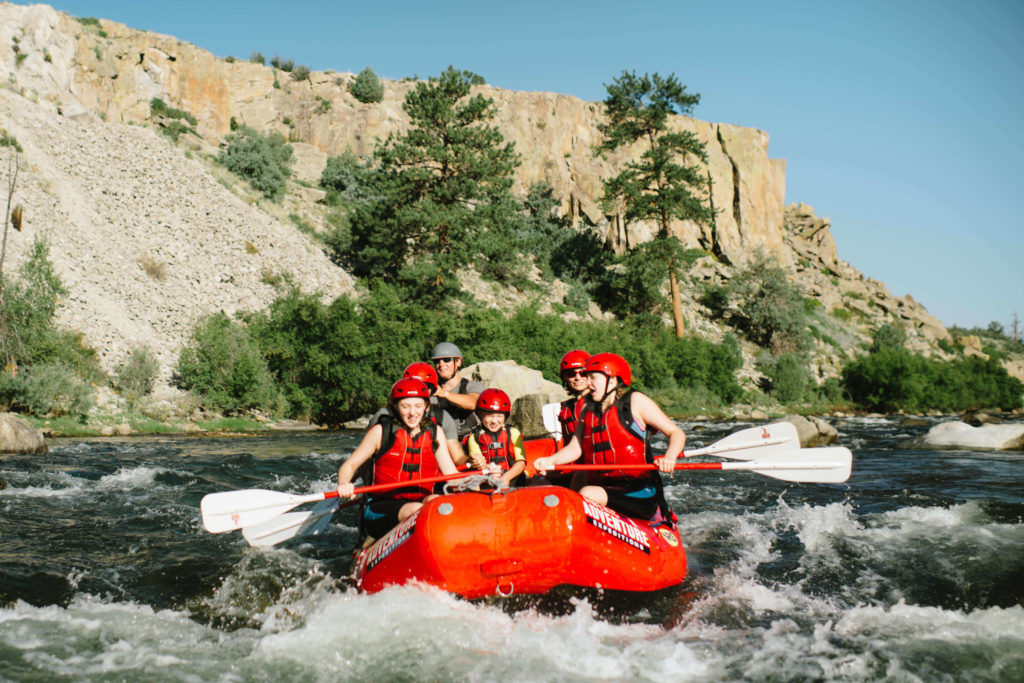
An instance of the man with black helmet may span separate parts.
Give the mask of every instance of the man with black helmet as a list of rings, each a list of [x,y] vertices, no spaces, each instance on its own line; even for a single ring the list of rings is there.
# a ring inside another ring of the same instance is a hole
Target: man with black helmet
[[[439,386],[435,395],[441,408],[451,414],[458,424],[460,439],[480,423],[474,412],[479,394],[485,389],[482,383],[469,380],[461,376],[460,370],[463,363],[462,353],[454,343],[442,342],[435,346],[431,354],[431,358],[439,376]]]

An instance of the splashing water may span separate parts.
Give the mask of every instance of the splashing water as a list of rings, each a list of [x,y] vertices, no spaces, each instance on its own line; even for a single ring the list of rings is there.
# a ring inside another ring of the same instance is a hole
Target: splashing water
[[[360,434],[291,434],[246,438],[153,437],[140,439],[60,440],[43,456],[0,456],[0,475],[9,485],[0,492],[0,680],[325,680],[521,679],[567,680],[1024,680],[1024,453],[900,451],[896,444],[912,429],[888,419],[836,421],[843,443],[855,452],[853,476],[846,485],[791,484],[746,472],[678,473],[665,487],[689,553],[690,574],[684,586],[651,596],[613,596],[584,591],[557,592],[548,599],[469,602],[424,586],[395,587],[374,595],[358,594],[345,581],[356,532],[354,509],[341,511],[325,533],[267,549],[249,548],[238,533],[213,536],[201,530],[198,501],[208,492],[261,487],[305,493],[329,490],[338,464],[357,444]],[[722,424],[703,429],[684,425],[696,445],[712,442],[744,424]]]

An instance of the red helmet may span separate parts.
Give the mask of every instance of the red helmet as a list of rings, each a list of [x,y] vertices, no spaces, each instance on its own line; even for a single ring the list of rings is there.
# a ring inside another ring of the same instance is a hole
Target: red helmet
[[[428,385],[432,392],[436,392],[439,384],[437,372],[431,364],[424,362],[415,362],[407,367],[403,374],[403,378],[412,378],[417,379]]]
[[[629,363],[622,357],[615,353],[599,353],[589,358],[586,363],[586,372],[600,372],[611,377],[618,377],[621,382],[626,385],[631,385],[631,369]]]
[[[394,384],[390,393],[390,398],[392,402],[396,402],[401,399],[406,398],[421,398],[429,402],[431,394],[430,388],[423,381],[413,378],[403,378]]]
[[[511,402],[509,397],[506,392],[496,388],[489,388],[481,392],[476,403],[476,410],[483,412],[500,412],[508,415],[511,411]]]
[[[561,360],[560,367],[560,374],[564,374],[566,370],[579,369],[584,369],[587,361],[591,356],[587,351],[576,349],[564,354]]]

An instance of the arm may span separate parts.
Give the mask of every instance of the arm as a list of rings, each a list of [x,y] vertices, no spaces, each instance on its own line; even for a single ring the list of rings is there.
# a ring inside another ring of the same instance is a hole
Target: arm
[[[506,487],[511,485],[513,480],[525,471],[526,465],[525,451],[523,445],[522,436],[518,429],[514,428],[510,428],[510,433],[515,461],[508,471],[501,476],[501,480]]]
[[[575,434],[568,444],[564,447],[550,456],[539,458],[534,461],[534,466],[537,471],[542,473],[554,468],[557,465],[570,463],[578,459],[582,454],[582,449],[578,438]]]
[[[440,469],[443,474],[453,474],[457,472],[457,468],[453,462],[448,450],[447,441],[444,433],[440,426],[437,428],[435,438],[438,445],[435,457]]]
[[[435,394],[437,397],[446,399],[451,403],[460,408],[471,411],[475,409],[477,400],[479,396],[479,392],[474,392],[462,394],[451,392],[447,386],[452,385],[456,387],[461,383],[461,376],[455,376],[447,382],[440,386]]]
[[[658,407],[656,403],[644,394],[634,393],[631,400],[632,415],[642,424],[655,429],[665,434],[669,441],[667,449],[664,455],[654,460],[662,473],[671,473],[674,469],[676,458],[682,454],[686,441],[685,433]]]
[[[483,455],[478,442],[474,437],[472,432],[468,437],[467,445],[468,459],[472,460],[474,466],[480,469],[486,468],[487,463]]]
[[[509,470],[502,474],[500,479],[503,484],[503,487],[509,487],[514,479],[524,472],[526,464],[525,461],[516,460],[516,461]]]
[[[380,424],[374,424],[365,434],[363,440],[339,468],[338,473],[338,487],[339,497],[352,498],[354,486],[351,482],[357,471],[377,450],[380,446],[383,430]]]

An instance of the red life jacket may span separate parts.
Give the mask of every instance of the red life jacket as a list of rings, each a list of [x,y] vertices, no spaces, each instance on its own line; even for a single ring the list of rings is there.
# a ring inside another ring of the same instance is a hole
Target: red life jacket
[[[632,417],[630,404],[633,390],[629,390],[602,413],[599,404],[589,399],[580,417],[582,424],[582,464],[646,464],[654,462],[647,446],[647,430],[642,430]],[[598,479],[623,478],[636,478],[651,479],[651,472],[641,470],[619,470],[595,473]]]
[[[475,439],[480,448],[484,458],[490,463],[498,463],[503,471],[508,471],[515,462],[515,455],[514,446],[509,429],[505,426],[497,432],[490,432],[481,425],[463,439],[463,447],[468,449],[469,439]]]
[[[574,434],[583,409],[586,404],[586,399],[583,395],[577,398],[571,398],[565,401],[561,402],[561,409],[558,416],[562,429],[563,444],[568,444]]]
[[[420,432],[414,437],[400,420],[394,420],[388,416],[383,416],[379,422],[384,430],[380,448],[374,456],[373,473],[373,484],[381,484],[435,477],[440,475],[440,469],[434,454],[436,424],[432,418],[423,421]],[[432,493],[432,484],[414,485],[384,495],[387,497],[418,500]]]

